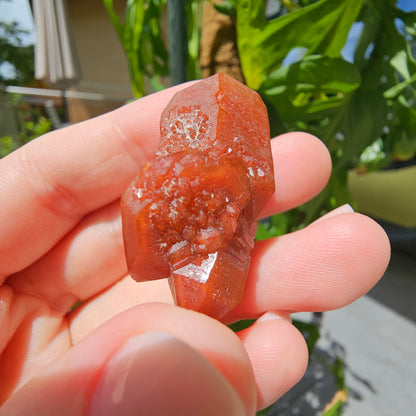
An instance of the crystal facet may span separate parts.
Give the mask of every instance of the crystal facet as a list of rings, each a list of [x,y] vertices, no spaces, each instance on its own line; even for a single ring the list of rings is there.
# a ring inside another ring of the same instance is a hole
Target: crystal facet
[[[267,112],[259,94],[222,72],[199,82],[177,93],[163,112],[161,119],[161,140],[153,161],[145,166],[123,195],[122,202],[122,217],[126,259],[131,276],[138,281],[168,278],[176,304],[220,319],[235,307],[241,298],[248,271],[258,215],[274,191],[274,181]]]

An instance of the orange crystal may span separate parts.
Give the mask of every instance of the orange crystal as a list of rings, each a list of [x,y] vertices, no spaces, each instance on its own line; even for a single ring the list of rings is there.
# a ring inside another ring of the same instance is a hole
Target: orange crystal
[[[123,195],[122,202],[123,233],[127,263],[131,276],[138,281],[168,278],[176,304],[220,319],[235,307],[241,299],[250,263],[250,256],[256,231],[258,215],[274,191],[274,180],[267,112],[259,94],[224,73],[220,73],[199,82],[177,93],[163,112],[161,119],[161,140],[153,161],[145,166]]]

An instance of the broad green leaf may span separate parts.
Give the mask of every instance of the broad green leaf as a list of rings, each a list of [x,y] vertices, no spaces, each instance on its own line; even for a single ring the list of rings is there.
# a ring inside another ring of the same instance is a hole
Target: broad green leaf
[[[337,162],[336,170],[347,169],[358,162],[359,155],[372,143],[381,135],[387,115],[387,109],[385,101],[381,91],[377,90],[370,90],[364,87],[359,89],[350,97],[347,109],[343,118],[339,126],[339,131],[343,133],[345,140],[340,156]]]
[[[364,24],[355,47],[354,56],[354,63],[360,70],[364,68],[368,60],[366,56],[370,47],[374,47],[374,43],[379,36],[382,25],[382,18],[376,8],[372,5],[371,1],[366,1],[363,6],[358,20]]]
[[[416,38],[416,11],[407,13],[402,11],[398,9],[397,12],[398,12],[398,16],[405,24],[405,29],[406,31],[411,37]]]
[[[329,0],[323,0],[287,14],[268,22],[265,17],[264,1],[240,0],[237,4],[237,41],[242,68],[247,84],[254,89],[258,89],[268,74],[280,66],[284,59],[291,50],[297,47],[304,47],[308,49],[308,54],[322,54],[330,56],[339,56],[344,45],[351,26],[358,15],[364,0],[341,0],[337,1]]]
[[[340,58],[333,58],[325,56],[313,55],[289,66],[279,68],[267,76],[259,91],[273,104],[281,118],[289,122],[298,119],[306,120],[312,116],[315,117],[319,113],[338,108],[342,105],[348,95],[360,86],[360,74],[354,65]]]

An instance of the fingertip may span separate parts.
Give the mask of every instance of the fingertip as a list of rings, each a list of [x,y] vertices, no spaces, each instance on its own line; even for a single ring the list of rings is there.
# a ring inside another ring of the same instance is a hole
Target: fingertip
[[[274,163],[274,170],[276,186],[276,190],[274,194],[263,211],[262,216],[267,216],[293,208],[307,201],[319,193],[325,186],[329,179],[331,171],[331,158],[328,150],[323,142],[311,134],[298,132],[284,134],[272,139],[271,145]]]
[[[329,212],[317,219],[309,225],[311,226],[327,219],[335,216],[341,214],[353,213],[355,211],[354,210],[351,205],[347,204],[338,207]]]
[[[89,339],[89,344],[101,350],[106,349],[112,344],[126,342],[127,336],[134,336],[138,333],[143,333],[156,330],[171,334],[197,351],[219,371],[241,398],[247,414],[252,414],[255,408],[256,393],[252,369],[245,350],[238,337],[228,328],[216,320],[197,312],[161,303],[145,303],[128,309],[118,314],[97,328],[92,334],[88,335],[92,329],[83,327],[78,329],[76,337],[80,344]],[[97,309],[91,310],[85,309],[75,320],[88,321],[97,314]]]
[[[365,215],[354,212],[340,212],[339,214],[331,215],[311,225],[310,228],[317,227],[315,235],[325,236],[326,246],[322,253],[327,263],[327,272],[321,274],[322,282],[326,280],[324,275],[328,275],[328,282],[331,282],[329,274],[331,265],[338,265],[338,270],[332,274],[339,274],[337,279],[332,280],[333,296],[327,296],[326,305],[322,310],[331,310],[346,306],[365,294],[378,283],[387,269],[390,259],[390,244],[388,236],[382,227],[373,219]]]
[[[363,242],[369,246],[369,255],[368,264],[375,266],[374,275],[376,279],[369,288],[368,291],[383,276],[389,264],[391,256],[391,247],[389,238],[386,232],[383,228],[377,221],[366,215],[359,213],[354,213],[353,216],[356,222],[357,234],[361,232],[363,236]]]
[[[233,415],[237,416],[245,414],[244,406],[238,395],[229,383],[213,365],[194,349],[168,333],[162,332],[148,332],[129,339],[114,355],[107,364],[92,395],[90,412],[91,416],[140,415],[163,415],[167,414],[188,415]]]
[[[341,212],[335,215],[331,215],[301,230],[273,239],[257,242],[253,251],[251,267],[242,300],[232,312],[231,320],[257,316],[267,310],[308,311],[325,311],[344,307],[364,295],[378,282],[385,272],[390,260],[390,247],[389,240],[384,230],[372,219],[362,214]]]
[[[249,328],[239,333],[251,360],[257,385],[258,403],[258,410],[267,407],[279,398],[297,383],[305,373],[308,361],[308,352],[304,338],[300,333],[287,319],[286,314],[281,315],[274,312],[268,312],[261,317]]]

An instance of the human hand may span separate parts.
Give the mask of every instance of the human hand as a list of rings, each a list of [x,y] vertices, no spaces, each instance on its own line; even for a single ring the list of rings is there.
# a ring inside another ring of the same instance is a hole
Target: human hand
[[[389,242],[383,230],[371,220],[344,207],[334,211],[303,230],[274,239],[256,243],[243,299],[223,323],[201,314],[174,306],[166,280],[138,283],[128,277],[124,259],[119,202],[121,194],[146,161],[151,158],[159,139],[159,116],[176,90],[181,86],[144,98],[111,113],[46,135],[28,144],[0,161],[0,404],[0,415],[228,415],[252,415],[278,398],[301,378],[307,365],[307,351],[303,338],[290,322],[289,313],[300,311],[325,311],[345,306],[367,292],[382,275],[389,261]],[[301,133],[290,133],[271,140],[275,164],[276,192],[263,212],[264,216],[292,208],[310,199],[324,187],[330,174],[330,157],[324,145],[314,137]],[[244,318],[259,318],[250,328],[235,334],[223,324]],[[81,306],[70,310],[79,301]]]

